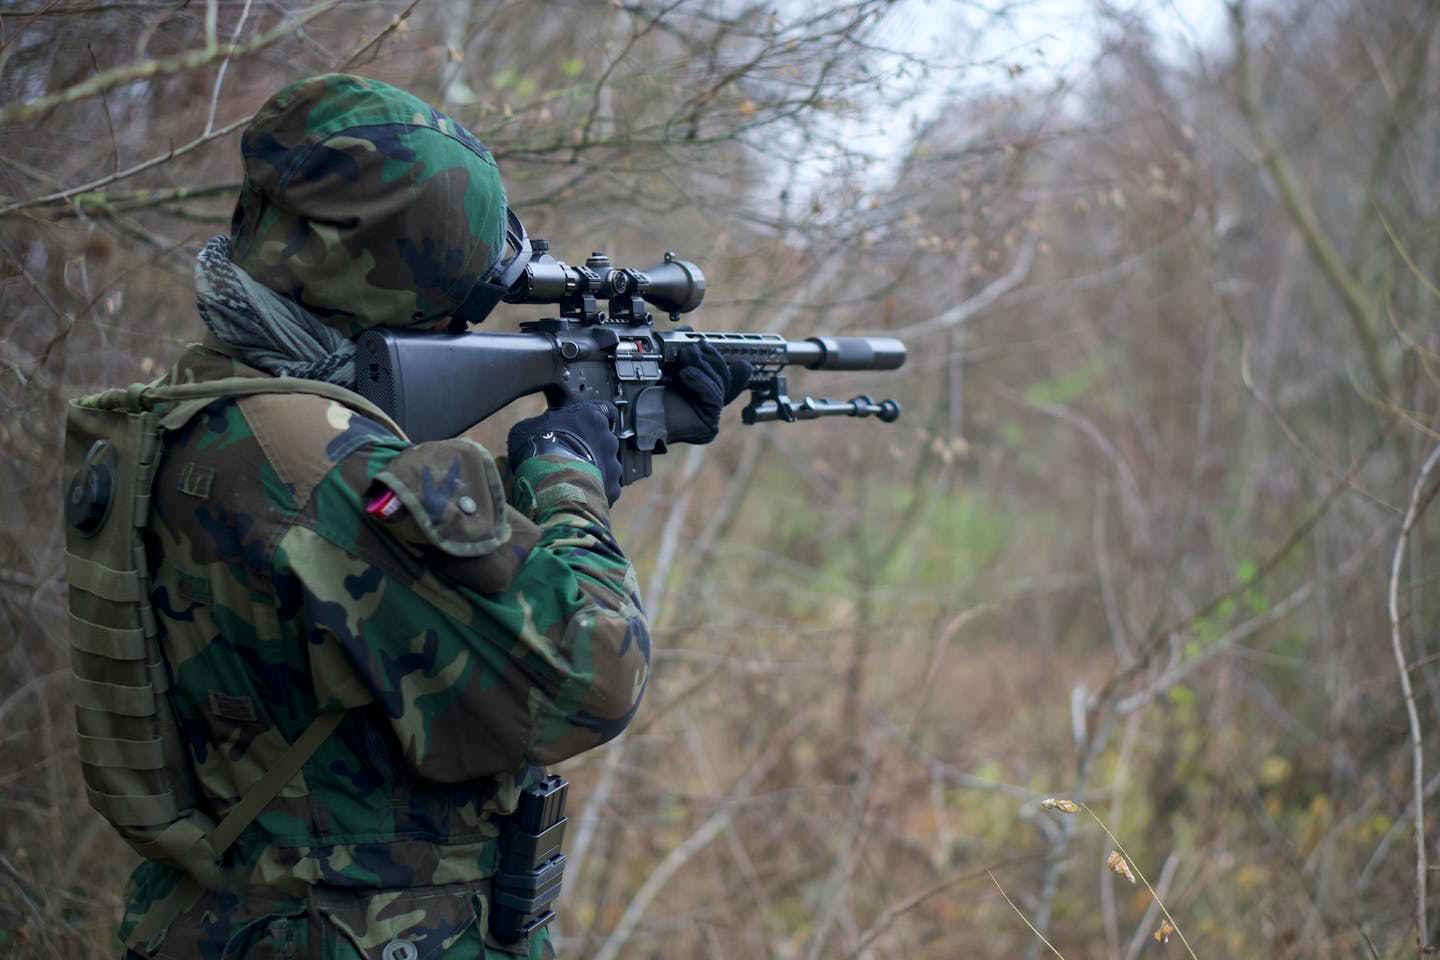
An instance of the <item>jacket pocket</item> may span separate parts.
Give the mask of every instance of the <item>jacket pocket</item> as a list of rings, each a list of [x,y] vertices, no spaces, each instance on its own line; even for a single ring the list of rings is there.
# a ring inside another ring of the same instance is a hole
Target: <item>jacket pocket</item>
[[[309,934],[304,901],[260,896],[239,896],[226,892],[208,892],[170,923],[161,936],[132,947],[138,955],[153,960],[305,960],[309,954]]]
[[[311,907],[317,951],[312,955],[321,960],[435,960],[463,941],[472,941],[478,937],[484,908],[482,895],[473,883],[419,888],[364,892],[333,890],[312,892]]]

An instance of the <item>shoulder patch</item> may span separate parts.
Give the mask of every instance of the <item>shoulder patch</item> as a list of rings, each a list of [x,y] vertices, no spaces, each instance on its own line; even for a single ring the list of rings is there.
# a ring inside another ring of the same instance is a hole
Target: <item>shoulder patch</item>
[[[278,480],[286,488],[288,508],[297,511],[305,507],[317,485],[340,461],[367,444],[376,441],[399,442],[392,434],[373,421],[328,398],[297,394],[251,396],[240,401],[240,405]]]
[[[208,705],[211,713],[217,717],[240,723],[253,723],[257,721],[257,712],[253,701],[247,696],[229,694],[219,690],[210,690],[208,697]]]
[[[215,473],[212,468],[200,465],[193,462],[187,462],[182,468],[178,486],[179,491],[184,494],[201,499],[209,499]]]

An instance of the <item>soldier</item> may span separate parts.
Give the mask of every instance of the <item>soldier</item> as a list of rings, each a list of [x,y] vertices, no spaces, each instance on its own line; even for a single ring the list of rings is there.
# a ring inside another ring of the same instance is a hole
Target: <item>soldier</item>
[[[620,733],[637,710],[648,675],[650,642],[634,571],[610,529],[608,510],[619,494],[618,446],[602,403],[565,407],[515,425],[508,442],[508,475],[482,446],[465,438],[411,445],[346,398],[280,391],[203,400],[163,442],[144,537],[169,696],[198,790],[194,806],[228,834],[214,869],[179,856],[145,860],[127,887],[120,937],[132,958],[465,958],[554,955],[545,928],[507,945],[490,931],[498,824],[548,764],[598,746]],[[244,182],[228,236],[211,240],[197,263],[197,302],[213,337],[184,351],[165,379],[172,385],[280,375],[354,386],[353,335],[377,325],[436,330],[482,319],[504,293],[492,281],[505,253],[506,198],[494,159],[467,129],[399,88],[354,76],[326,75],[291,84],[266,104],[243,135]],[[694,409],[713,426],[747,373],[697,353],[681,382]],[[92,789],[92,801],[117,824],[147,809]],[[117,756],[113,737],[89,737],[92,764]],[[128,720],[100,712],[94,724],[124,725]]]

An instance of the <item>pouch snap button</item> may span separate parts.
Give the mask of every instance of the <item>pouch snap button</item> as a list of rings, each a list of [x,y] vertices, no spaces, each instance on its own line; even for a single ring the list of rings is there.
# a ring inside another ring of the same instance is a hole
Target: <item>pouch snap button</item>
[[[382,960],[417,960],[418,952],[414,944],[407,940],[397,938],[386,944],[382,952]]]
[[[459,498],[458,503],[459,509],[467,515],[476,513],[477,505],[474,499],[467,495]]]

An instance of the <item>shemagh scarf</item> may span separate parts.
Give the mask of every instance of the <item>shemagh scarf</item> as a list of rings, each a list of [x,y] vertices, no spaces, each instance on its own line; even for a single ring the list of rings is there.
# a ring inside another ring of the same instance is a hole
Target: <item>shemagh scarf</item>
[[[313,313],[264,286],[229,259],[230,239],[222,234],[208,241],[196,259],[195,274],[197,307],[205,324],[218,339],[235,350],[237,360],[272,374],[320,380],[351,389],[355,388],[354,343]]]

